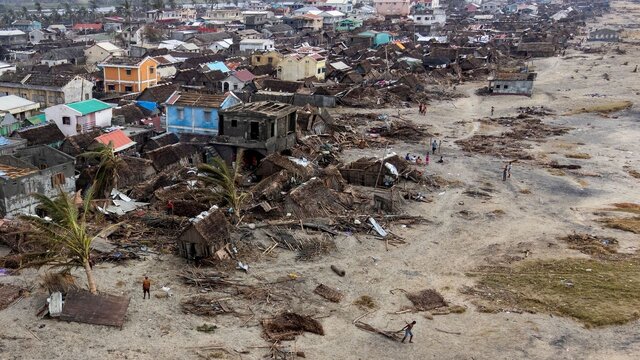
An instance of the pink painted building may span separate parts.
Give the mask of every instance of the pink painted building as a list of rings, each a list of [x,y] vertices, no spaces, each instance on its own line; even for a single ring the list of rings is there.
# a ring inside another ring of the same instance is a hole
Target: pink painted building
[[[374,0],[375,9],[378,14],[386,16],[407,16],[410,12],[410,0]]]

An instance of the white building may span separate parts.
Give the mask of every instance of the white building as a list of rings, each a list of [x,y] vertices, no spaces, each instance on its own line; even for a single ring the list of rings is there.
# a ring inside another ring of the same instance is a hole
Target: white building
[[[1,75],[8,71],[13,71],[14,73],[17,69],[16,65],[14,65],[0,61],[0,75]]]
[[[435,8],[432,10],[426,10],[421,13],[417,14],[410,15],[409,17],[413,19],[415,25],[418,26],[430,26],[428,27],[444,26],[446,22],[447,18],[445,9],[439,8]]]
[[[63,104],[50,107],[44,110],[47,121],[55,122],[58,127],[65,136],[71,136],[90,131],[96,128],[102,128],[111,126],[112,116],[112,107],[108,104],[96,99],[82,101],[68,104]]]
[[[96,64],[103,61],[111,56],[124,56],[125,52],[124,50],[113,44],[105,41],[106,42],[100,42],[90,47],[85,50],[86,64]]]
[[[327,0],[324,5],[328,7],[332,7],[336,10],[346,14],[350,13],[353,11],[353,7],[354,3],[352,0]]]
[[[240,41],[239,46],[240,51],[252,52],[260,50],[274,50],[274,40],[268,39],[244,39]]]
[[[326,29],[334,29],[336,23],[346,18],[346,14],[337,10],[329,10],[331,11],[326,11],[322,12],[318,15],[323,18],[323,27]]]
[[[208,47],[208,49],[214,52],[217,52],[225,50],[229,48],[233,43],[233,39],[229,38],[229,39],[220,40],[215,42]]]
[[[7,120],[6,115],[10,114],[15,120],[23,121],[35,114],[40,107],[40,104],[14,95],[0,96],[0,120],[1,118],[0,126],[5,126],[6,122],[3,120]]]

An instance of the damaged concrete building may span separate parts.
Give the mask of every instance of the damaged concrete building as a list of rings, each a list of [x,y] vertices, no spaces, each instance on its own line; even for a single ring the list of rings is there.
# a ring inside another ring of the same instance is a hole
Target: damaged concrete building
[[[0,215],[4,216],[25,213],[35,213],[38,202],[31,194],[36,193],[52,197],[56,196],[59,192],[59,188],[67,193],[75,191],[74,166],[74,158],[48,146],[35,146],[17,150],[14,155],[6,155],[0,156]]]
[[[531,96],[533,92],[533,84],[538,74],[533,72],[515,73],[502,73],[498,72],[489,78],[489,89],[492,94],[515,95],[524,95]]]
[[[219,117],[219,135],[213,142],[215,149],[225,161],[230,162],[235,160],[239,149],[243,149],[258,158],[262,158],[268,154],[281,151],[292,147],[296,141],[297,119],[297,107],[288,104],[266,101],[241,104],[220,112]]]

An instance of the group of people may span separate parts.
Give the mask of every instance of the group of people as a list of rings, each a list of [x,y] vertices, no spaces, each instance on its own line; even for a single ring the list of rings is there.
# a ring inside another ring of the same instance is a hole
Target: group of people
[[[427,109],[427,104],[423,103],[419,103],[419,114],[422,115],[426,115]]]
[[[511,161],[506,164],[505,165],[503,169],[503,181],[506,181],[508,177],[509,178],[511,177],[512,163],[518,160],[514,160],[512,161]]]

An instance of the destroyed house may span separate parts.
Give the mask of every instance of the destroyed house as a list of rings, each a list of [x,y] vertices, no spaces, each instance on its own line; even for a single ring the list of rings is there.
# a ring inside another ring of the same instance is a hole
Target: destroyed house
[[[218,134],[219,128],[219,111],[240,103],[240,101],[234,94],[224,95],[218,95],[199,93],[176,93],[169,98],[166,104],[167,114],[166,113],[167,129],[170,132],[183,133],[193,133],[209,135],[214,135]]]
[[[395,183],[400,175],[411,169],[408,163],[397,155],[393,155],[382,160],[373,158],[362,158],[349,164],[342,166],[339,170],[341,175],[348,183],[357,185],[374,187],[377,186],[389,186]]]
[[[214,143],[217,151],[226,161],[232,162],[239,148],[252,150],[258,153],[262,157],[270,153],[277,152],[287,149],[294,145],[296,140],[297,120],[297,107],[287,104],[268,101],[241,104],[220,112],[220,122],[219,135]]]
[[[35,213],[39,201],[31,195],[36,193],[52,197],[58,195],[58,187],[67,193],[75,191],[75,177],[74,158],[47,146],[36,146],[17,150],[14,155],[6,155],[0,156],[0,215],[4,216],[25,213]]]
[[[20,129],[14,132],[10,137],[23,139],[27,141],[27,146],[46,145],[58,148],[65,139],[65,136],[54,122],[44,124]]]
[[[157,172],[167,169],[172,169],[189,166],[197,166],[201,161],[202,157],[196,146],[183,143],[178,143],[159,148],[145,153],[146,157],[153,162],[153,166]]]
[[[79,76],[71,74],[63,74],[57,73],[53,74],[35,73],[4,73],[0,78],[0,96],[13,94],[35,102],[39,102],[42,108],[65,103],[90,99],[92,96],[93,83]]]
[[[177,241],[180,255],[188,259],[202,259],[211,257],[219,250],[223,249],[230,240],[230,236],[228,228],[228,223],[223,213],[219,211],[202,214],[192,220],[192,223],[182,232]]]
[[[525,95],[531,96],[533,91],[533,84],[538,74],[531,72],[527,73],[497,73],[489,78],[489,89],[492,94]]]
[[[550,57],[555,55],[556,48],[554,44],[549,42],[520,42],[517,48],[517,54],[521,56],[528,57]]]
[[[620,39],[620,35],[617,31],[610,29],[598,29],[600,30],[591,31],[588,37],[588,41],[595,41],[614,42],[618,42]]]

